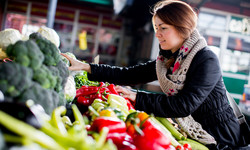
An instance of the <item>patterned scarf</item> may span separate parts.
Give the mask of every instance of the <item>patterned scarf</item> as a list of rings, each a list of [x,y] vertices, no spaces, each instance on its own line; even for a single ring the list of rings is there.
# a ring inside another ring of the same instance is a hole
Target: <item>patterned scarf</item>
[[[204,38],[200,36],[197,30],[195,30],[191,35],[184,43],[183,45],[180,49],[177,57],[175,61],[174,66],[169,68],[173,72],[168,74],[168,70],[166,66],[166,62],[168,59],[161,55],[158,56],[156,62],[156,69],[157,75],[162,91],[168,95],[168,96],[172,96],[177,94],[183,87],[185,83],[186,78],[186,74],[188,70],[193,58],[196,54],[196,53],[202,49],[206,46],[207,46],[206,42]],[[191,115],[190,116],[182,118],[175,118],[176,122],[178,123],[182,130],[186,132],[190,137],[204,144],[216,144],[216,142],[212,136],[208,134],[205,130],[203,130],[200,124],[193,119]]]

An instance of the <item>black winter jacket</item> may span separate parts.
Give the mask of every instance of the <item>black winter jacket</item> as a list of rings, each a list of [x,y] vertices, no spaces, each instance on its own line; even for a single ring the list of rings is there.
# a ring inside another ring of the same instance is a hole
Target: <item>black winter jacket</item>
[[[185,84],[182,90],[175,96],[168,96],[164,94],[155,93],[137,92],[135,108],[146,112],[149,114],[153,113],[156,116],[158,116],[170,118],[185,117],[191,114],[196,121],[200,123],[205,130],[212,135],[219,144],[223,145],[227,145],[231,147],[237,146],[245,144],[240,132],[240,127],[234,114],[232,109],[229,104],[226,96],[226,92],[222,77],[220,66],[217,56],[207,47],[199,51],[194,57],[187,73]],[[150,82],[156,80],[157,80],[156,69],[156,61],[149,61],[149,62],[130,67],[118,67],[106,65],[97,65],[91,64],[91,72],[88,76],[90,80],[99,81],[105,81],[121,85],[132,85]]]

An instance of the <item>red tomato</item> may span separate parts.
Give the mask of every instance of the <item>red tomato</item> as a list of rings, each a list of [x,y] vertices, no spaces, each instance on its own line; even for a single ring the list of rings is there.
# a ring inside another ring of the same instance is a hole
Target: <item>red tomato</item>
[[[183,145],[184,149],[187,150],[192,150],[191,145],[187,143],[186,143],[184,144]]]
[[[182,145],[178,145],[177,147],[176,145],[176,150],[184,150],[184,147]]]

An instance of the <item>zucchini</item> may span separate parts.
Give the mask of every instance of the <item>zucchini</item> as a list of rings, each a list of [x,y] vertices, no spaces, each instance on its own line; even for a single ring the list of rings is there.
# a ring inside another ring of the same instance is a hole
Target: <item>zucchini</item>
[[[179,143],[178,142],[167,128],[158,120],[154,117],[150,117],[150,118],[154,123],[158,125],[161,130],[164,134],[168,135],[169,138],[171,142],[171,146],[172,144],[175,148],[178,144],[179,145],[181,144]]]
[[[183,145],[183,144],[187,143],[191,145],[192,149],[193,150],[209,150],[206,146],[194,140],[187,138],[186,140],[182,140],[178,141],[179,143]]]
[[[171,133],[177,140],[184,140],[187,138],[179,132],[172,124],[167,118],[160,117],[156,117],[156,119],[160,121]]]

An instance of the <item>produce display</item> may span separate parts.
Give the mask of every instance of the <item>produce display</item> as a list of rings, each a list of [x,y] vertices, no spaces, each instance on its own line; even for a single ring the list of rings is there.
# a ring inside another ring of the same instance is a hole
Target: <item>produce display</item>
[[[168,118],[155,117],[142,111],[135,110],[134,105],[129,99],[123,98],[121,94],[116,91],[114,84],[110,83],[98,82],[88,80],[86,71],[68,71],[69,62],[64,57],[60,55],[60,51],[56,45],[40,33],[36,32],[31,34],[28,39],[9,42],[8,46],[3,49],[6,54],[6,56],[0,64],[0,90],[4,96],[4,100],[0,101],[0,149],[24,150],[42,150],[46,149],[57,150],[192,150],[208,150],[208,148],[183,134],[170,122]],[[6,33],[1,35],[1,31],[0,36],[10,37]],[[75,58],[74,54],[66,53],[71,57]],[[49,33],[46,35],[55,35]],[[50,30],[45,31],[50,33]]]

